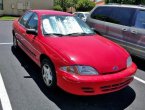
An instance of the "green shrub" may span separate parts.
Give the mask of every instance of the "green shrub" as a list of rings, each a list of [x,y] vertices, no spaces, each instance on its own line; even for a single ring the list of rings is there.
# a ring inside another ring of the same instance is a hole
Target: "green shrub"
[[[93,9],[94,8],[96,4],[93,2],[89,0],[79,0],[77,4],[77,8],[76,6],[77,11],[89,11]]]
[[[53,10],[62,11],[63,11],[62,7],[59,5],[57,5],[53,7]]]

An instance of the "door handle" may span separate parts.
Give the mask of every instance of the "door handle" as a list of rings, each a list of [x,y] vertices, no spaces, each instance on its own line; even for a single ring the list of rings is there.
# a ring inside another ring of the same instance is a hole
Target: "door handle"
[[[127,29],[125,28],[123,28],[122,31],[127,31]]]
[[[133,30],[131,30],[132,35],[133,34],[137,34],[137,31]]]

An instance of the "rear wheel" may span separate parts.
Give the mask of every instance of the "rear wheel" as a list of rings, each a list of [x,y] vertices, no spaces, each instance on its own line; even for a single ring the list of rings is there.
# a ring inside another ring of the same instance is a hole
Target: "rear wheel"
[[[18,48],[18,42],[16,37],[14,33],[13,38],[13,46],[15,49]]]
[[[55,69],[51,62],[47,59],[43,59],[42,62],[41,66],[42,76],[43,81],[47,87],[52,89],[53,87],[53,89],[56,88],[56,76]]]

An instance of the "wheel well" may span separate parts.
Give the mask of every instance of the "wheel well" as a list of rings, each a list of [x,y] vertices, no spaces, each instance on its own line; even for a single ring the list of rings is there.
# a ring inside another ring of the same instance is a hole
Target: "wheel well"
[[[55,67],[52,61],[49,57],[44,54],[41,54],[40,57],[40,63],[42,63],[43,59],[48,59],[54,68],[55,68]]]

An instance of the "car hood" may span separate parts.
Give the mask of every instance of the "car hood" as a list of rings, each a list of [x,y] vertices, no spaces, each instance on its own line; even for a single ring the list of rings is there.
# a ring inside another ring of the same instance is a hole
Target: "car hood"
[[[48,38],[48,43],[59,52],[60,52],[71,60],[70,62],[72,62],[72,65],[85,65],[94,67],[98,72],[103,74],[108,73],[116,72],[122,70],[126,68],[126,62],[129,55],[124,49],[113,42],[107,39],[97,35],[93,36],[71,37],[64,37]]]

